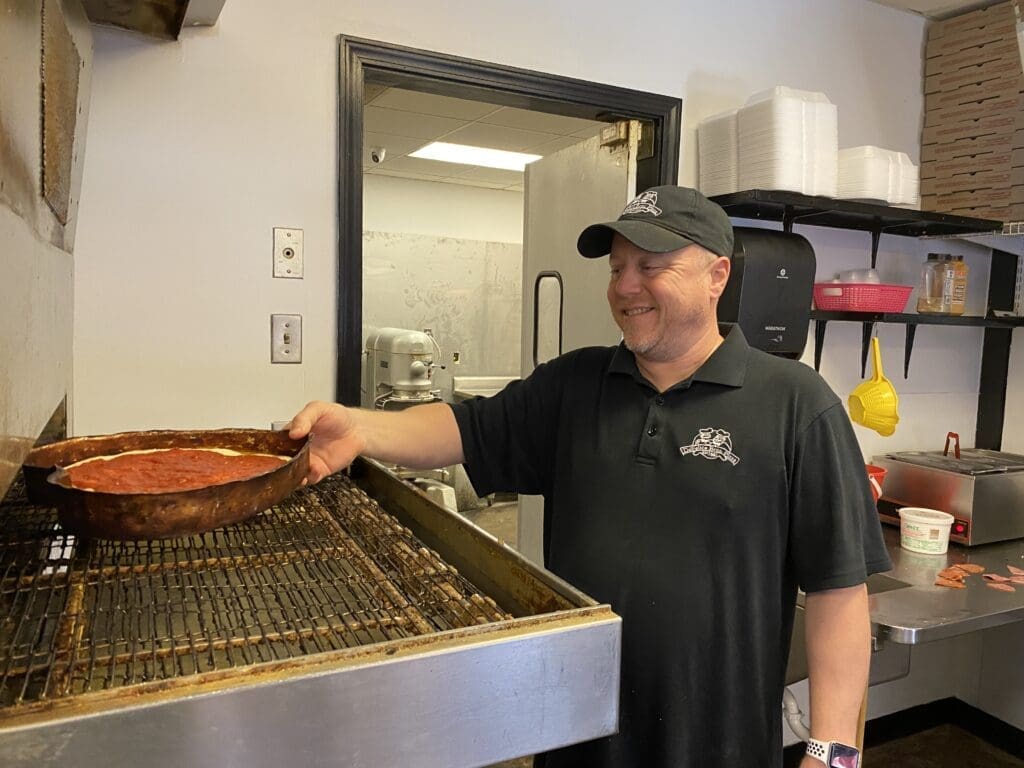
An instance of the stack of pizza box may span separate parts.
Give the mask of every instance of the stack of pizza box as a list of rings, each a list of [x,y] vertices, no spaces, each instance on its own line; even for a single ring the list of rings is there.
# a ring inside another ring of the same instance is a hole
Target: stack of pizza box
[[[925,111],[920,168],[922,209],[1005,221],[1024,221],[1024,47],[1024,27],[1021,16],[1024,0],[1010,0],[929,25],[925,64]]]

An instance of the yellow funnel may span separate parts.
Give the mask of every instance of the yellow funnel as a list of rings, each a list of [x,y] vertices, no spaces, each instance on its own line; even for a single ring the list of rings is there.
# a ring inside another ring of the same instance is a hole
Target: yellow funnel
[[[879,341],[877,337],[872,337],[872,355],[874,370],[872,378],[863,382],[854,389],[848,397],[848,407],[852,421],[874,430],[883,436],[889,436],[893,434],[899,420],[898,409],[899,399],[894,387],[883,373]]]

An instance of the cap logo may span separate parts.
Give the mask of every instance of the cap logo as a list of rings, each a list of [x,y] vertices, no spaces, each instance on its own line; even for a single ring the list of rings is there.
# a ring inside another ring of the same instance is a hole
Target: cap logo
[[[622,212],[622,215],[642,213],[654,216],[661,216],[662,210],[657,206],[658,192],[649,190],[642,193],[631,201]]]

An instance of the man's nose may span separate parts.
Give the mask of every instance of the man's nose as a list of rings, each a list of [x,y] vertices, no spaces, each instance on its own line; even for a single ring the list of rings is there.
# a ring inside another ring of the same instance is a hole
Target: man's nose
[[[624,266],[619,272],[618,276],[614,279],[614,288],[615,292],[621,295],[631,295],[640,291],[641,285],[641,276],[638,269],[628,266]]]

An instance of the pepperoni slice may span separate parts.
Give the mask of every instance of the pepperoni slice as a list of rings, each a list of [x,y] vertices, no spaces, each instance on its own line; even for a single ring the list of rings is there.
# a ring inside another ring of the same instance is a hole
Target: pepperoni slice
[[[949,579],[938,577],[934,583],[935,585],[949,588],[960,589],[965,589],[966,585],[962,582],[958,580]]]
[[[1008,571],[1015,576],[1024,576],[1024,569],[1019,568],[1012,565],[1007,565]]]
[[[1011,581],[1012,579],[998,574],[992,573],[986,573],[982,575],[986,581],[998,583],[1006,583]],[[1020,578],[1024,579],[1024,577],[1016,577]]]
[[[1015,588],[1011,584],[995,582],[989,582],[985,585],[990,588],[1006,592],[1016,592]]]
[[[951,580],[961,581],[965,579],[967,574],[958,568],[954,567],[949,567],[938,572],[938,577]]]
[[[986,569],[981,565],[970,563],[964,563],[954,566],[970,574],[976,574],[983,573]],[[1024,575],[1024,571],[1023,573],[1018,575]]]
[[[1019,584],[1024,584],[1024,576],[1014,576],[1009,579],[1010,583]]]

